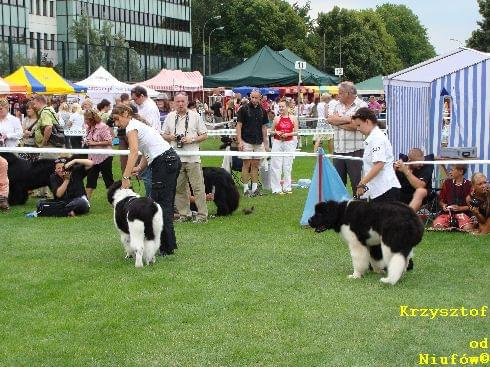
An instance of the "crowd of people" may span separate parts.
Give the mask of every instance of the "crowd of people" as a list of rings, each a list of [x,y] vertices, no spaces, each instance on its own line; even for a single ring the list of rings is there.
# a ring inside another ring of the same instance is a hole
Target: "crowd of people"
[[[367,102],[360,98],[352,82],[341,82],[336,97],[325,93],[311,101],[305,100],[299,104],[290,98],[270,100],[254,89],[246,99],[237,94],[225,100],[213,97],[209,106],[198,100],[189,102],[186,94],[176,94],[172,102],[166,94],[160,94],[155,101],[148,97],[146,89],[138,86],[116,98],[114,104],[104,99],[95,106],[88,97],[80,103],[50,103],[43,95],[35,95],[16,108],[18,113],[10,114],[8,101],[0,99],[0,144],[9,147],[20,145],[43,147],[54,147],[52,135],[58,125],[73,132],[65,136],[64,145],[69,148],[112,149],[114,137],[119,139],[119,149],[129,149],[129,156],[120,156],[123,187],[129,186],[131,178],[136,175],[144,182],[146,195],[176,211],[163,213],[166,219],[204,223],[208,220],[207,199],[200,156],[179,156],[180,152],[199,151],[199,145],[208,138],[205,115],[212,115],[216,124],[222,121],[236,121],[236,136],[234,140],[236,149],[250,154],[242,157],[241,175],[244,195],[249,197],[262,196],[259,186],[259,168],[262,158],[253,153],[268,151],[279,152],[293,152],[297,149],[299,124],[296,116],[315,117],[319,129],[330,127],[333,131],[333,138],[320,133],[314,136],[315,150],[326,140],[335,155],[346,157],[333,159],[333,164],[345,186],[349,181],[356,196],[377,201],[403,201],[417,211],[427,202],[431,192],[433,165],[410,164],[411,161],[424,162],[423,151],[415,147],[407,155],[408,163],[394,158],[391,143],[382,131],[378,117],[387,108],[383,98],[376,100],[373,95]],[[37,194],[41,196],[50,195],[65,202],[67,215],[72,216],[87,213],[100,174],[107,189],[113,182],[113,156],[105,154],[89,154],[88,156],[57,160],[50,184],[50,191],[40,190]],[[450,170],[450,178],[444,183],[439,198],[442,213],[434,221],[434,228],[444,228],[454,226],[463,230],[488,232],[488,187],[486,177],[476,172],[471,181],[464,179],[465,167],[456,165]],[[270,158],[270,181],[272,194],[292,194],[293,155]],[[0,208],[8,209],[8,182],[6,161],[0,157]],[[29,159],[46,158],[60,158],[48,153],[24,156]],[[173,227],[165,230],[171,252]],[[197,213],[190,210],[191,194],[197,208]],[[138,152],[144,153],[141,159]]]

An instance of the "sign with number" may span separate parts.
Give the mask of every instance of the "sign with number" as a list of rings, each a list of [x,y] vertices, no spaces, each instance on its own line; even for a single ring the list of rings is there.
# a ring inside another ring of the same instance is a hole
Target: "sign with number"
[[[343,74],[343,68],[335,68],[335,75],[338,76],[342,76]]]
[[[306,69],[306,62],[302,61],[296,61],[295,64],[295,69],[298,70],[302,70]]]

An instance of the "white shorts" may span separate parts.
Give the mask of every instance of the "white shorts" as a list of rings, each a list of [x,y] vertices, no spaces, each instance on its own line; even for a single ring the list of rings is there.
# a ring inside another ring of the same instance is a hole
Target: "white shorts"
[[[250,144],[243,141],[243,152],[265,152],[265,148],[263,143],[259,144]],[[243,157],[239,157],[244,160],[253,159],[261,159],[264,157],[250,156],[241,156]]]

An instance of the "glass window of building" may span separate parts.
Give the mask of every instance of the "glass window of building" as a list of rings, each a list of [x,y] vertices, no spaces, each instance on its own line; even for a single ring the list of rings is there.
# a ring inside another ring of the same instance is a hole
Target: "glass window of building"
[[[35,0],[36,6],[36,15],[41,15],[41,6],[40,2],[43,0]]]
[[[51,17],[55,17],[54,6],[54,1],[50,1],[49,7],[50,9],[50,15]]]
[[[48,16],[48,11],[47,13],[48,5],[47,7],[48,3],[48,0],[42,0],[43,2],[43,11],[42,15],[44,16]]]
[[[55,34],[51,34],[51,50],[55,50],[56,49],[55,44]]]
[[[35,39],[34,32],[30,32],[30,48],[33,48],[31,49],[35,48]]]

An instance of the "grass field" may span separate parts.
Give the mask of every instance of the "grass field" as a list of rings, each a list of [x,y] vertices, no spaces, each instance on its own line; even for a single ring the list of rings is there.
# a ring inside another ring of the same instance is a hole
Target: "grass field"
[[[154,266],[135,269],[133,260],[126,260],[112,221],[112,211],[105,197],[101,180],[89,215],[77,218],[25,218],[24,213],[33,210],[36,202],[32,198],[25,206],[12,208],[9,213],[0,213],[0,366],[372,366],[417,366],[420,352],[431,356],[476,355],[486,350],[469,348],[469,342],[490,336],[489,317],[400,317],[400,306],[439,308],[465,307],[478,308],[489,304],[490,238],[454,233],[426,233],[414,255],[415,268],[394,287],[381,284],[376,273],[359,280],[349,280],[351,263],[347,247],[333,231],[317,234],[298,225],[308,191],[297,189],[293,195],[242,199],[241,208],[255,205],[254,214],[246,216],[239,210],[231,217],[215,219],[206,224],[177,223],[176,230],[179,248],[174,256],[159,258]],[[311,159],[297,158],[293,173],[295,179],[310,177],[314,163]],[[204,165],[220,165],[220,158],[204,159]],[[206,147],[213,148],[218,144],[213,140]]]

